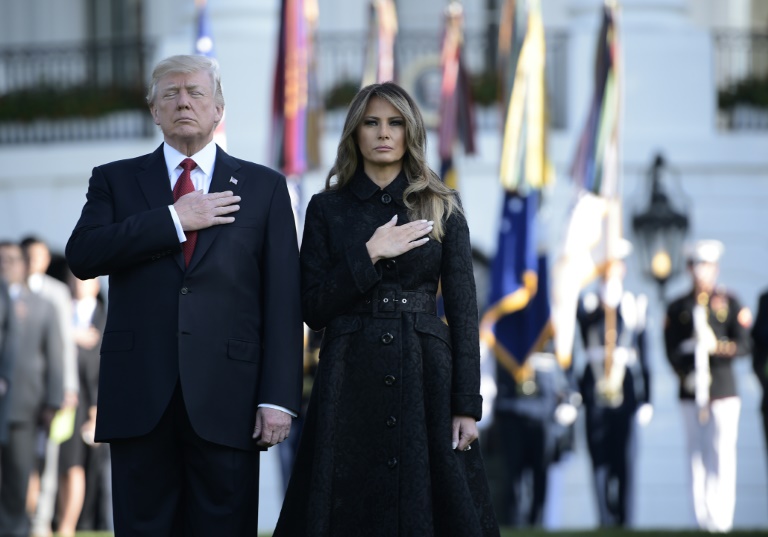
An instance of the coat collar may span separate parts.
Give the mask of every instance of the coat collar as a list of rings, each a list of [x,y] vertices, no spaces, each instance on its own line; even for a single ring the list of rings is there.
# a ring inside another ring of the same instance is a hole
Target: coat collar
[[[367,200],[376,194],[383,191],[388,193],[399,205],[405,206],[403,194],[408,185],[408,180],[404,171],[401,171],[395,179],[388,185],[384,189],[380,189],[378,185],[371,180],[360,167],[355,173],[350,181],[349,186],[352,193],[362,201]]]

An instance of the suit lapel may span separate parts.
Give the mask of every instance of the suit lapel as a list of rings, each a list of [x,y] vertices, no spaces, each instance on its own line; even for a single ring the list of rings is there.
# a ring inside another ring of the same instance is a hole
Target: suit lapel
[[[219,147],[217,145],[217,150],[213,176],[209,190],[209,193],[228,191],[232,191],[236,196],[240,193],[242,178],[237,175],[240,165],[230,156]],[[192,270],[204,255],[213,243],[220,230],[221,226],[217,225],[201,230],[198,234],[197,243],[188,270]]]
[[[161,144],[158,149],[148,156],[146,160],[142,163],[142,170],[137,175],[137,180],[140,186],[150,208],[155,208],[173,204],[173,194],[170,188],[170,182],[167,176],[167,168],[163,154],[163,145]]]
[[[136,176],[140,187],[145,197],[150,209],[172,205],[174,202],[163,151],[163,143],[142,163],[142,170]],[[185,269],[183,255],[180,250],[174,257],[179,267],[183,272]]]

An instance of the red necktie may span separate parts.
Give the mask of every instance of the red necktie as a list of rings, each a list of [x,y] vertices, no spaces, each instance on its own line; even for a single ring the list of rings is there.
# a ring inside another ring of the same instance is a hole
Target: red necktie
[[[177,181],[173,190],[174,203],[182,196],[195,190],[191,178],[191,170],[198,166],[191,158],[185,158],[180,165],[183,170]],[[186,266],[188,266],[193,254],[197,238],[197,231],[186,231],[185,233],[187,240],[182,245],[182,249],[184,256]]]

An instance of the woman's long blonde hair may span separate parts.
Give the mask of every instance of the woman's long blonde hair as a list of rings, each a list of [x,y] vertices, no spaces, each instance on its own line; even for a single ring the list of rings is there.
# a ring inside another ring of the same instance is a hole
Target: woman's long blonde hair
[[[409,184],[403,195],[410,220],[422,219],[434,221],[432,235],[437,241],[441,240],[445,230],[444,224],[453,211],[461,212],[461,208],[453,191],[442,182],[435,172],[430,169],[426,161],[426,131],[422,116],[414,101],[403,88],[392,82],[386,82],[381,84],[372,84],[360,90],[351,103],[346,117],[340,142],[338,147],[336,160],[327,177],[325,186],[327,190],[339,189],[348,184],[362,162],[362,155],[357,144],[356,133],[363,120],[370,98],[377,97],[385,100],[402,114],[405,124],[405,138],[406,148],[403,159],[403,169]]]

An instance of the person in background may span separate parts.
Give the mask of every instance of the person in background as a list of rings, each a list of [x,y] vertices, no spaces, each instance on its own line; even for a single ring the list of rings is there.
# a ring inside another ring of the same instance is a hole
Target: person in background
[[[540,352],[534,352],[526,360],[525,367],[529,369],[531,378],[519,379],[500,362],[496,363],[496,378],[497,392],[495,402],[494,422],[506,469],[504,476],[504,502],[505,512],[501,523],[516,527],[539,527],[543,525],[545,505],[548,494],[549,470],[568,449],[563,449],[577,415],[581,397],[571,386],[568,379],[569,373],[558,363],[553,351],[551,338],[546,339]]]
[[[16,331],[14,310],[8,288],[0,272],[0,448],[7,441],[8,429],[7,419],[8,395],[15,358],[16,350]]]
[[[762,389],[762,395],[761,410],[763,422],[763,429],[765,437],[765,445],[766,452],[768,455],[768,291],[760,295],[757,311],[751,333],[752,339],[752,363],[754,372],[757,377]]]
[[[479,447],[477,422],[481,417],[478,317],[469,230],[457,194],[445,186],[425,162],[426,132],[421,114],[410,96],[393,82],[363,87],[350,105],[335,163],[328,176],[325,190],[313,196],[307,207],[301,249],[303,319],[312,330],[325,329],[313,389],[296,460],[274,537],[390,535],[489,537],[499,535]],[[436,295],[440,281],[447,325],[437,316]]]
[[[98,279],[81,280],[72,276],[73,298],[74,336],[78,350],[77,362],[79,375],[80,395],[75,420],[74,435],[61,445],[59,464],[59,512],[57,534],[62,537],[74,537],[87,496],[89,500],[86,529],[93,530],[97,493],[96,488],[100,480],[102,456],[102,451],[107,448],[107,444],[94,444],[93,439],[96,419],[100,345],[106,320],[106,311],[100,296],[100,284]]]
[[[192,535],[239,537],[258,533],[259,451],[286,440],[301,401],[302,329],[297,235],[285,176],[263,166],[232,157],[216,145],[212,135],[225,110],[218,62],[200,55],[179,55],[162,59],[153,70],[146,103],[165,140],[153,153],[94,167],[85,205],[64,251],[73,274],[82,280],[109,275],[108,315],[101,346],[96,441],[110,443],[115,535],[148,536]]]
[[[64,397],[62,343],[59,320],[53,304],[32,292],[27,288],[28,262],[20,245],[10,242],[0,242],[0,273],[8,285],[16,320],[17,352],[7,392],[7,415],[8,433],[5,444],[0,447],[0,537],[27,537],[31,530],[31,522],[26,509],[26,504],[29,482],[36,462],[38,429],[48,430],[55,413],[61,407]]]
[[[599,290],[583,293],[578,304],[577,317],[586,361],[578,384],[586,415],[586,434],[592,469],[600,526],[628,527],[632,524],[635,504],[636,424],[644,426],[650,422],[653,411],[650,401],[650,373],[648,365],[646,337],[646,320],[647,300],[645,296],[632,293],[625,289],[626,257],[631,253],[631,243],[621,238],[611,250],[604,273],[600,277]]]
[[[679,380],[679,395],[684,422],[689,466],[690,489],[696,523],[703,531],[726,532],[732,528],[735,505],[738,424],[741,406],[733,370],[733,360],[748,353],[750,348],[749,333],[751,314],[734,296],[717,283],[719,262],[724,250],[722,243],[714,240],[703,240],[694,244],[687,253],[687,261],[694,285],[690,291],[670,304],[667,309],[664,332],[667,357]]]
[[[72,409],[77,406],[79,389],[77,371],[77,356],[73,332],[71,310],[72,295],[69,287],[65,282],[47,274],[52,258],[48,245],[38,237],[28,236],[21,240],[21,246],[29,260],[28,286],[30,290],[52,303],[56,312],[62,338],[62,354],[64,362],[64,401],[61,409]],[[41,431],[41,436],[45,438],[45,451],[42,455],[41,472],[33,472],[30,488],[29,510],[34,513],[32,533],[33,537],[49,537],[51,533],[51,526],[55,510],[56,496],[58,484],[58,465],[60,442],[48,436],[48,431]]]

